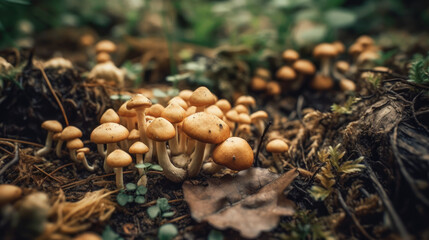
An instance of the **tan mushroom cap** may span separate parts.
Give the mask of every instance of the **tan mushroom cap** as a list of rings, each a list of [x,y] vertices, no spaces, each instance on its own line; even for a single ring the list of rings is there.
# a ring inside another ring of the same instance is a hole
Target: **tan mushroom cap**
[[[165,108],[161,115],[161,117],[166,119],[170,122],[174,124],[174,123],[178,123],[182,121],[185,117],[185,115],[186,111],[176,103],[172,102]]]
[[[317,74],[312,80],[310,83],[310,87],[316,90],[322,91],[331,89],[334,85],[334,82],[331,77],[327,76],[322,76],[324,75]]]
[[[266,91],[268,95],[273,96],[281,94],[282,90],[280,85],[278,85],[280,84],[274,81],[271,81],[267,83]]]
[[[145,110],[145,114],[151,116],[155,117],[155,118],[157,117],[161,117],[161,115],[165,108],[160,104],[158,103],[156,104],[154,104],[150,107]]]
[[[107,156],[106,161],[107,165],[113,168],[120,168],[125,167],[131,164],[132,160],[131,156],[126,152],[120,149],[117,149],[113,151]]]
[[[224,121],[213,115],[203,112],[199,112],[187,117],[183,122],[182,131],[188,136],[201,142],[213,144],[217,144],[227,139],[230,135],[230,129],[228,125]]]
[[[130,134],[129,132],[128,140],[135,140],[140,139],[140,135],[139,130],[135,129],[134,129],[132,130],[131,130]]]
[[[189,101],[189,99],[193,93],[193,91],[186,89],[181,91],[180,91],[178,96],[184,100],[187,101]]]
[[[268,118],[268,116],[267,112],[263,111],[264,110],[260,110],[256,112],[255,112],[252,114],[250,116],[251,121],[253,122],[257,120],[263,120]]]
[[[251,106],[256,104],[256,101],[252,96],[244,95],[242,96],[241,96],[236,100],[235,105],[239,105],[241,104],[247,106]]]
[[[231,110],[231,105],[229,101],[225,99],[221,99],[219,100],[214,104],[225,113],[230,110]]]
[[[130,146],[129,151],[129,153],[134,154],[144,154],[148,152],[149,150],[148,146],[142,142],[140,141],[138,141],[136,142]]]
[[[373,70],[378,71],[386,72],[390,72],[391,71],[388,67],[382,66],[377,66],[373,68]]]
[[[82,133],[81,130],[76,127],[72,126],[66,126],[62,132],[61,137],[62,142],[63,141],[67,141],[75,138],[79,138],[82,137]]]
[[[337,52],[338,53],[340,54],[345,52],[345,46],[342,42],[338,41],[336,41],[331,44],[336,48]]]
[[[325,58],[325,57],[329,58],[334,57],[338,54],[337,50],[334,45],[327,43],[321,43],[314,48],[313,52],[313,56],[317,58]]]
[[[361,45],[365,48],[369,46],[374,45],[374,41],[370,36],[366,35],[363,35],[359,37],[356,41],[356,43],[360,44]]]
[[[250,116],[246,113],[240,113],[239,115],[239,119],[238,123],[243,124],[250,124],[251,122]]]
[[[341,80],[340,78],[339,86],[342,91],[355,91],[356,89],[356,85],[352,80],[344,78],[342,78]]]
[[[369,51],[365,51],[360,54],[359,55],[357,59],[357,63],[360,64],[364,63],[365,62],[377,60],[379,58],[379,54],[375,52]]]
[[[288,151],[289,148],[287,144],[282,140],[278,139],[274,139],[267,144],[266,149],[268,152],[275,153],[283,153],[287,151]]]
[[[106,123],[109,122],[119,123],[120,122],[120,118],[118,114],[111,108],[110,108],[104,112],[100,119],[100,124]]]
[[[212,114],[216,116],[221,119],[223,119],[224,114],[222,110],[217,106],[216,105],[212,105],[208,107],[205,110],[206,113]]]
[[[105,52],[99,52],[96,56],[96,62],[99,63],[104,63],[110,61],[111,61],[111,57],[109,53]]]
[[[337,61],[335,65],[336,69],[342,73],[344,73],[348,72],[349,68],[350,68],[349,63],[345,61]]]
[[[215,148],[212,155],[213,157],[213,161],[218,164],[222,165],[234,170],[238,171],[250,168],[253,165],[254,157],[252,149],[248,143],[244,139],[237,137],[230,137],[220,144]]]
[[[226,118],[230,121],[234,122],[238,122],[239,120],[239,114],[236,110],[232,109],[233,110],[228,111],[225,116],[226,116]]]
[[[170,99],[168,103],[170,104],[171,103],[175,103],[177,104],[185,110],[188,108],[188,105],[185,100],[178,96],[173,97],[172,99]]]
[[[316,69],[314,65],[311,61],[303,59],[301,59],[294,62],[293,67],[297,72],[308,75],[311,75],[315,73]]]
[[[55,133],[52,138],[55,142],[56,141],[60,140],[61,136],[61,132],[57,132],[59,133]]]
[[[271,74],[269,70],[264,68],[257,68],[255,71],[255,75],[264,79],[269,79],[271,78]]]
[[[137,114],[135,110],[136,109],[127,109],[127,105],[129,101],[126,101],[126,102],[122,104],[120,108],[118,110],[117,114],[122,117],[135,117]]]
[[[104,40],[100,41],[96,44],[95,49],[97,53],[101,52],[105,52],[110,53],[116,51],[116,45],[111,41],[107,40]]]
[[[186,110],[185,117],[187,117],[195,113],[196,113],[196,108],[195,106],[191,106]]]
[[[292,80],[296,78],[296,73],[293,68],[292,68],[288,66],[282,66],[276,73],[276,77],[281,80],[285,81]]]
[[[364,49],[361,44],[355,43],[353,44],[349,47],[348,53],[351,55],[355,55],[355,56],[361,53]]]
[[[74,238],[72,239],[75,240],[102,240],[102,238],[98,235],[94,233],[90,232],[86,232],[88,233],[84,233],[80,234]]]
[[[8,184],[0,184],[0,207],[13,202],[20,198],[22,194],[22,189],[19,187],[14,185]]]
[[[121,125],[116,123],[104,123],[95,128],[92,132],[90,138],[91,142],[93,142],[97,144],[103,144],[120,142],[121,141],[127,139],[129,133],[128,129]]]
[[[211,93],[209,89],[205,87],[198,87],[193,93],[189,99],[189,101],[190,105],[198,107],[207,106],[214,104],[216,101],[216,100],[215,96]]]
[[[282,54],[282,56],[283,60],[288,61],[296,61],[300,57],[298,52],[292,49],[289,49],[285,50]]]
[[[81,152],[86,154],[90,152],[90,149],[87,147],[83,147],[79,149],[75,152],[80,153]]]
[[[148,126],[146,130],[147,137],[155,141],[162,142],[166,141],[173,138],[176,135],[176,131],[173,125],[167,119],[160,117],[152,121]]]
[[[247,113],[247,114],[249,113],[249,109],[244,105],[242,104],[238,104],[240,105],[236,105],[234,108],[237,112],[237,113],[241,114],[239,113]]]
[[[61,132],[63,129],[62,125],[59,121],[55,120],[47,120],[42,123],[41,127],[46,130],[51,132],[58,133],[56,132]]]
[[[126,106],[127,109],[143,108],[147,108],[151,106],[152,104],[151,100],[141,94],[137,94],[131,98],[128,102]]]
[[[79,149],[84,147],[84,145],[82,141],[78,138],[77,138],[67,141],[66,147],[71,150],[74,150]]]
[[[252,90],[257,91],[262,91],[266,89],[267,88],[267,84],[266,80],[258,76],[256,76],[252,78],[251,82],[251,86]]]

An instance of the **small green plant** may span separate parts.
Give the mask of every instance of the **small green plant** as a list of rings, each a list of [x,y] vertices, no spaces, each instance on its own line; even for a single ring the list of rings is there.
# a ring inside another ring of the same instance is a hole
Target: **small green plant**
[[[178,233],[177,227],[173,224],[169,223],[170,224],[165,224],[160,227],[158,231],[158,239],[161,240],[170,240],[174,238]]]
[[[120,191],[116,198],[118,203],[120,206],[124,206],[128,203],[134,202],[139,204],[143,204],[146,201],[144,196],[147,192],[147,188],[143,186],[137,186],[136,184],[132,183],[128,183],[127,185],[126,183],[126,188],[121,190]]]
[[[223,234],[219,231],[214,229],[212,229],[208,235],[207,238],[207,240],[223,240],[224,238]]]
[[[429,52],[428,55],[425,57],[421,55],[415,55],[413,58],[409,72],[409,81],[421,84],[428,84],[429,82]]]
[[[10,82],[14,83],[17,86],[22,90],[23,88],[21,84],[16,80],[18,75],[21,73],[24,65],[20,65],[20,66],[14,68],[8,69],[2,70],[4,71],[0,71],[0,89],[4,89],[3,88],[4,83],[9,81]],[[0,65],[0,70],[1,70],[1,66]]]
[[[369,73],[368,74],[368,75],[366,79],[367,82],[371,84],[374,89],[378,89],[381,85],[382,75],[380,74],[375,73],[371,72]]]
[[[113,231],[113,230],[108,224],[103,231],[102,234],[102,239],[105,240],[123,240],[123,238],[119,236],[120,235]]]
[[[163,169],[160,165],[156,164],[148,163],[143,163],[141,164],[136,164],[135,167],[140,169],[144,169],[146,171],[152,170],[155,171],[161,171],[162,173]]]
[[[171,208],[166,198],[160,198],[156,200],[156,205],[152,206],[147,209],[147,212],[150,218],[153,219],[158,218],[156,217],[160,216],[164,218],[173,216],[176,213],[173,211],[169,211]]]
[[[334,149],[331,145],[328,150],[329,151],[323,150],[318,152],[318,158],[324,165],[321,169],[320,173],[315,176],[320,180],[320,185],[314,185],[309,191],[312,197],[318,200],[323,200],[327,198],[334,190],[334,186],[337,181],[336,179],[342,175],[347,174],[355,173],[360,171],[366,166],[360,163],[365,159],[362,156],[354,160],[341,161],[346,152],[338,150],[342,144],[338,144]]]
[[[279,239],[292,240],[307,240],[312,239],[310,240],[323,239],[334,239],[329,232],[325,230],[325,228],[314,212],[306,211],[298,211],[294,216],[293,220],[289,222],[283,223],[281,225],[286,231],[288,234],[283,233],[279,235]]]
[[[350,96],[344,104],[344,105],[333,104],[331,107],[331,109],[334,113],[339,114],[350,114],[352,113],[352,109],[351,108],[353,105],[354,104],[360,100],[360,98],[356,98],[355,96]]]

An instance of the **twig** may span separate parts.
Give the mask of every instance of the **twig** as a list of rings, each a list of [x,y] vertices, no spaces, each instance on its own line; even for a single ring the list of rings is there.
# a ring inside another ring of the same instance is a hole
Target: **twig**
[[[66,164],[62,166],[59,167],[50,173],[49,174],[51,175],[62,169],[71,165],[75,163],[69,163],[67,164]],[[43,178],[41,182],[42,185],[43,183],[43,182],[49,177],[47,176]]]
[[[14,152],[15,152],[14,158],[3,167],[0,171],[0,176],[11,166],[17,162],[18,162],[19,158],[19,149],[17,144],[15,144],[15,148]]]
[[[179,217],[172,219],[166,222],[167,223],[171,223],[179,221],[185,218],[190,217],[190,214],[186,214],[184,215],[183,215]]]
[[[111,176],[115,176],[115,173],[109,173],[104,175],[96,176],[89,178],[66,184],[61,186],[61,188],[67,188],[80,183],[84,183],[89,181],[101,178]],[[127,174],[132,173],[135,171],[124,171],[123,174]]]
[[[146,203],[142,205],[139,206],[141,207],[147,207],[155,205],[157,202],[157,200],[153,200],[153,201]],[[183,201],[185,199],[176,199],[172,200],[169,200],[168,203],[171,203]]]
[[[254,159],[255,157],[255,163],[254,161],[255,167],[259,167],[259,153],[264,139],[266,134],[268,131],[268,130],[272,124],[272,121],[269,121],[264,130],[262,135],[261,135],[260,139],[255,156]]]
[[[411,108],[413,117],[416,123],[421,127],[428,133],[429,133],[429,129],[418,120],[416,114],[415,110],[415,106],[416,100],[420,97],[423,92],[422,90],[421,92],[414,97],[412,101]]]
[[[351,211],[345,202],[340,191],[338,189],[336,190],[338,197],[339,201],[341,205],[346,212],[349,217],[351,217],[352,220],[362,234],[368,239],[369,239],[373,240],[374,238],[370,236],[367,232],[362,226],[359,222],[355,215]]]
[[[55,92],[43,68],[44,67],[38,66],[36,66],[41,72],[44,79],[56,101],[61,111],[65,121],[66,126],[70,125],[69,124],[67,116],[61,102]]]
[[[16,139],[6,138],[0,138],[0,141],[9,141],[19,143],[31,145],[38,147],[42,147],[45,146],[37,143],[35,143],[23,140]]]
[[[48,176],[54,180],[60,183],[61,185],[62,181],[58,179],[55,177],[54,177],[50,174],[46,172],[42,169],[37,166],[38,165],[32,165],[41,172]]]

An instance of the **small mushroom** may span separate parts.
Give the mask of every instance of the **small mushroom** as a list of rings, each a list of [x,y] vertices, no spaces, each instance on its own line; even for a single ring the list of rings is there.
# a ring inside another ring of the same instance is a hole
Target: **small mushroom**
[[[129,131],[130,131],[135,128],[135,125],[133,120],[137,115],[136,111],[133,109],[127,109],[127,105],[128,101],[126,101],[126,102],[122,104],[117,113],[122,120],[122,125],[126,126]]]
[[[261,110],[250,115],[251,122],[254,124],[257,129],[261,137],[263,133],[263,132],[265,128],[265,124],[264,120],[268,119],[268,115],[265,111]]]
[[[63,131],[62,130],[61,135],[56,146],[56,153],[57,157],[62,157],[61,150],[63,142],[69,141],[76,138],[81,138],[82,136],[82,132],[77,127],[73,126],[70,125],[70,126],[65,127]]]
[[[22,191],[20,187],[14,185],[8,184],[0,184],[0,210],[4,205],[9,204],[14,202],[21,197],[22,193]]]
[[[77,160],[83,163],[84,167],[89,171],[94,171],[94,166],[90,166],[86,158],[86,153],[87,155],[90,151],[91,150],[87,147],[84,147],[77,150],[76,149],[77,156]]]
[[[321,43],[314,48],[313,53],[314,57],[317,58],[321,59],[321,75],[325,76],[326,77],[330,76],[331,67],[330,62],[331,59],[335,57],[338,53],[336,48],[331,44],[327,43]]]
[[[111,53],[115,52],[117,48],[115,44],[112,41],[108,40],[101,40],[96,44],[95,49],[97,53],[105,52],[107,53]]]
[[[86,232],[81,234],[80,234],[73,238],[73,240],[102,240],[102,238],[98,235],[95,233],[90,232]]]
[[[195,106],[197,107],[196,112],[200,112],[204,111],[205,107],[209,106],[210,105],[215,104],[216,100],[215,96],[211,93],[209,89],[205,87],[198,87],[192,94],[189,99],[189,102],[191,106]]]
[[[302,86],[305,79],[305,76],[313,75],[314,74],[316,70],[314,64],[308,60],[301,59],[294,62],[293,67],[298,74],[298,77],[296,81],[292,84],[290,88],[294,91],[299,90]]]
[[[214,104],[221,109],[224,114],[230,110],[232,109],[231,105],[229,101],[225,99],[221,99],[219,100]]]
[[[180,153],[179,144],[179,132],[177,128],[177,124],[181,122],[184,118],[186,113],[184,109],[181,106],[174,102],[172,102],[165,108],[161,115],[161,117],[166,119],[171,123],[172,123],[175,129],[176,135],[176,136],[168,141],[170,147],[171,155],[175,156],[179,154]]]
[[[149,151],[149,147],[148,149],[147,145],[140,141],[138,141],[131,145],[129,149],[129,153],[134,154],[136,154],[136,164],[143,164],[143,154],[147,153]],[[140,175],[144,174],[144,170],[139,168],[138,170]]]
[[[288,146],[283,140],[279,139],[274,139],[267,144],[266,149],[268,152],[273,153],[274,162],[278,170],[281,171],[283,170],[283,166],[282,161],[280,158],[281,154],[282,154],[288,151]]]
[[[83,148],[84,144],[83,143],[79,138],[76,138],[68,141],[67,142],[66,146],[69,151],[70,158],[75,162],[79,163],[80,161],[77,159],[76,152],[77,149]]]
[[[52,144],[52,139],[54,134],[62,131],[63,129],[61,123],[55,120],[46,120],[48,121],[44,121],[41,126],[42,128],[48,131],[48,134],[45,142],[45,146],[41,149],[36,152],[35,155],[38,156],[43,156],[47,154],[51,150]]]
[[[300,56],[298,52],[292,49],[286,49],[282,54],[282,58],[285,63],[290,66],[291,65],[297,60],[298,60]]]
[[[230,137],[223,142],[214,148],[212,156],[213,156],[213,161],[217,164],[225,166],[233,170],[239,171],[244,170],[250,168],[253,164],[254,158],[253,151],[247,141],[241,138],[237,137]]]
[[[108,154],[106,159],[107,165],[115,170],[116,178],[116,184],[118,189],[122,189],[124,188],[123,177],[123,167],[125,167],[131,164],[132,160],[131,156],[127,153],[121,149],[117,149]]]
[[[120,118],[119,116],[113,109],[109,108],[103,114],[100,119],[100,124],[107,123],[107,122],[120,123]]]

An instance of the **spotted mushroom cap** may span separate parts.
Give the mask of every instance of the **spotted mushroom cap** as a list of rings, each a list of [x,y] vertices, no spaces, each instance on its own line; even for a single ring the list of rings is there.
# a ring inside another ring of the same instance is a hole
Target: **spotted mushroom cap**
[[[250,168],[253,164],[254,158],[253,151],[247,141],[241,138],[237,137],[230,137],[216,147],[213,151],[213,161],[218,164],[225,166],[233,170],[239,171]]]
[[[66,145],[67,149],[72,150],[74,150],[79,149],[84,147],[84,145],[82,141],[78,138],[74,138],[76,139],[69,140]]]
[[[100,119],[100,124],[106,123],[109,122],[119,123],[120,122],[120,118],[118,114],[111,108],[110,108],[104,112]]]
[[[93,142],[97,144],[103,144],[120,142],[121,141],[127,139],[129,133],[128,129],[121,125],[116,123],[104,123],[95,128],[92,132],[90,138],[91,142]]]
[[[149,150],[148,146],[142,142],[140,141],[138,141],[136,142],[130,146],[129,151],[129,153],[134,154],[144,154],[148,152]]]
[[[175,137],[176,133],[174,126],[167,119],[160,117],[155,119],[148,125],[148,126],[146,130],[147,137],[155,141],[162,142],[166,141]]]
[[[66,126],[62,132],[60,137],[62,141],[69,141],[69,140],[82,137],[82,133],[81,130],[74,126]]]
[[[230,128],[225,122],[214,115],[203,112],[199,112],[187,117],[183,122],[182,131],[188,136],[199,141],[206,143],[217,144],[227,139],[230,135]]]
[[[117,149],[113,151],[107,156],[106,161],[107,165],[113,168],[120,168],[125,167],[131,164],[132,160],[131,156],[126,152],[120,149]]]
[[[152,104],[151,100],[141,94],[137,94],[131,98],[128,102],[126,106],[127,109],[143,108],[147,108],[151,106]]]
[[[200,87],[196,89],[190,97],[189,100],[190,105],[198,107],[204,106],[208,106],[213,104],[217,101],[216,100],[215,96],[211,93],[209,89],[205,87]]]
[[[161,115],[161,116],[169,121],[174,124],[174,123],[178,123],[182,121],[184,119],[186,111],[178,104],[174,102],[172,102],[165,108]]]
[[[266,149],[268,152],[275,153],[283,153],[289,150],[288,146],[283,140],[279,139],[274,139],[267,144]]]

